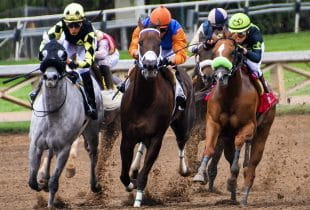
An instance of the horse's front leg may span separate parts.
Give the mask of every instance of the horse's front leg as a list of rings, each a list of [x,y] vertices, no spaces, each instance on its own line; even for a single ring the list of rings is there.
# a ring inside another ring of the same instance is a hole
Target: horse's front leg
[[[210,116],[207,120],[206,133],[206,144],[204,154],[202,159],[201,164],[198,170],[198,172],[195,176],[193,180],[195,182],[206,183],[206,169],[208,162],[212,156],[215,152],[215,146],[217,143],[218,138],[220,131],[220,124],[216,123]]]
[[[130,172],[130,176],[132,180],[136,180],[137,178],[138,172],[140,168],[141,161],[145,147],[145,145],[141,142],[140,141],[139,145],[135,158],[131,165]]]
[[[79,136],[73,143],[71,147],[70,153],[68,161],[66,165],[66,172],[65,174],[67,178],[71,178],[75,175],[76,171],[76,160],[78,153],[78,146],[80,138]]]
[[[29,179],[28,183],[29,185],[33,190],[40,191],[41,189],[39,186],[37,179],[37,176],[43,151],[44,150],[39,149],[36,145],[34,141],[31,141],[30,147],[29,150]]]
[[[41,188],[45,191],[48,192],[48,184],[50,177],[50,171],[51,161],[53,156],[53,152],[52,149],[49,149],[48,152],[47,157],[44,158],[43,163],[40,169],[39,170],[38,176],[38,180],[40,187]]]
[[[133,153],[135,145],[135,142],[132,142],[131,139],[124,137],[126,136],[123,132],[120,149],[122,165],[121,174],[120,178],[123,184],[128,192],[132,191],[134,189],[134,185],[131,181],[130,179],[129,172],[133,157]]]
[[[235,138],[235,152],[233,162],[230,169],[231,171],[231,175],[227,183],[227,188],[231,193],[231,199],[232,201],[236,201],[236,193],[237,183],[237,179],[239,172],[240,167],[239,166],[239,162],[240,152],[242,147],[246,141],[250,141],[253,137],[253,136],[255,129],[256,124],[252,122],[250,122],[240,129]]]
[[[66,147],[65,147],[57,154],[56,163],[53,175],[52,176],[49,181],[49,195],[48,206],[49,208],[54,206],[54,201],[56,192],[58,191],[59,183],[59,178],[63,170],[68,159],[69,154],[71,145],[66,145]]]
[[[162,143],[163,135],[160,135],[151,139],[150,140],[150,144],[146,154],[144,163],[143,167],[139,173],[137,179],[137,191],[135,200],[134,205],[134,207],[139,207],[141,206],[144,190],[146,186],[148,178],[148,175],[154,163],[157,158],[161,148]]]

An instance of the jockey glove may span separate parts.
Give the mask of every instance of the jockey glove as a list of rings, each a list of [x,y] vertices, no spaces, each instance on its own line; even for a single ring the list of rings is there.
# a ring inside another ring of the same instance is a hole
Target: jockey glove
[[[68,76],[67,77],[71,80],[73,84],[75,84],[79,77],[79,74],[78,73],[74,71],[70,71],[69,73],[68,71]]]
[[[72,61],[68,64],[69,68],[74,69],[76,69],[78,67],[78,63],[77,65],[74,61]]]
[[[198,52],[198,46],[194,46],[191,51],[193,54],[197,54]]]

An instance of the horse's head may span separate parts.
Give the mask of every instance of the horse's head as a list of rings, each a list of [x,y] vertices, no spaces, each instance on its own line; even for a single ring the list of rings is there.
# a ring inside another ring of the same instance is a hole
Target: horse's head
[[[198,47],[197,56],[195,57],[196,61],[196,65],[197,65],[195,69],[195,74],[198,74],[201,79],[203,82],[205,87],[208,88],[212,86],[214,79],[213,75],[214,73],[211,67],[212,65],[212,48],[211,50],[209,46],[207,46],[206,42],[201,42]]]
[[[46,82],[47,87],[54,87],[56,86],[58,81],[63,75],[66,71],[65,70],[66,66],[67,54],[63,46],[56,41],[52,40],[46,44],[43,49],[39,54],[39,60],[41,61],[40,68],[40,69],[43,74],[43,78]]]
[[[156,29],[152,28],[144,28],[146,29],[142,29],[139,35],[138,49],[139,51],[139,58],[138,65],[141,72],[145,79],[153,78],[157,76],[159,66],[161,58],[161,45],[160,31]]]
[[[219,84],[220,85],[227,85],[228,83],[228,78],[236,71],[239,64],[242,64],[242,60],[243,56],[239,51],[238,49],[239,49],[234,39],[230,38],[223,37],[223,38],[217,40],[212,51],[213,57],[212,68],[214,71],[214,75],[216,80]]]

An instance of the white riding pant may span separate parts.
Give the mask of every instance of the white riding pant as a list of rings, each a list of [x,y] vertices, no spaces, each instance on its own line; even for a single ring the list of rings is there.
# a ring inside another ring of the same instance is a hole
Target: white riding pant
[[[251,70],[258,78],[262,76],[263,74],[260,66],[261,64],[262,59],[257,63],[252,61],[248,59],[247,58],[246,63]],[[264,43],[262,43],[262,54],[264,53],[264,49],[265,49]]]

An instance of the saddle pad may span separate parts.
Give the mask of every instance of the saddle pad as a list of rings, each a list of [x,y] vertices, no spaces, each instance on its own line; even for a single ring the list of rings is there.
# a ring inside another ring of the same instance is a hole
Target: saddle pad
[[[112,99],[115,94],[117,90],[102,90],[101,93],[103,100],[103,104],[104,110],[109,111],[115,110],[116,109],[120,107],[122,97],[122,93],[120,91],[112,101]]]

